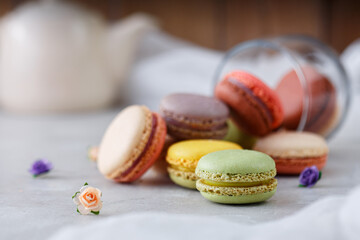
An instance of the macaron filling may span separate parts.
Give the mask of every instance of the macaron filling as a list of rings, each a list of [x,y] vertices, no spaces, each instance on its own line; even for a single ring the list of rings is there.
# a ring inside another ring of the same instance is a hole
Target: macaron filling
[[[124,178],[125,177],[133,171],[141,161],[145,154],[148,150],[152,143],[156,130],[158,124],[157,122],[157,118],[153,112],[152,115],[152,127],[150,135],[148,140],[145,146],[140,155],[136,158],[132,164],[128,169],[121,173],[119,177],[115,178],[115,180],[119,178],[120,179]]]
[[[224,187],[251,187],[256,186],[265,185],[269,184],[272,180],[271,179],[267,181],[248,182],[220,182],[203,179],[203,183],[207,185],[213,186]]]
[[[210,172],[196,168],[196,175],[203,179],[208,180],[215,182],[228,182],[226,183],[235,182],[265,182],[269,180],[274,178],[276,175],[276,170],[274,169],[269,171],[257,173],[239,174],[230,174],[222,173]]]
[[[221,129],[217,130],[205,130],[193,128],[194,129],[188,129],[174,126],[174,125],[169,124],[167,125],[169,134],[173,134],[171,135],[174,136],[178,139],[222,139],[226,134],[228,130],[227,126]]]
[[[235,78],[229,77],[228,80],[229,82],[242,90],[247,94],[251,96],[258,104],[263,111],[266,115],[266,116],[272,123],[274,120],[270,110],[264,102],[250,90],[247,86],[240,82]]]
[[[206,184],[205,180],[203,179],[199,179],[196,184],[196,188],[202,193],[208,193],[217,195],[233,197],[236,196],[249,195],[253,195],[271,192],[275,191],[277,187],[277,180],[275,179],[271,179],[267,182],[263,184],[259,185],[251,186],[237,187],[239,186],[232,187],[234,186],[215,186]]]
[[[195,172],[194,169],[191,169],[183,166],[170,164],[170,166],[171,168],[179,171],[190,172]]]
[[[210,192],[214,191],[219,194],[219,192],[224,193],[223,189],[227,189],[225,192],[232,192],[236,195],[240,195],[248,193],[254,193],[255,189],[262,193],[275,190],[277,185],[277,180],[274,178],[276,174],[276,170],[272,170],[265,172],[256,173],[240,174],[211,173],[203,170],[196,169],[196,174],[200,179],[197,183],[198,190],[205,192]],[[227,194],[220,194],[223,195],[229,195]]]
[[[167,123],[167,124],[171,124],[171,125],[176,127],[185,129],[190,130],[203,131],[207,131],[218,130],[223,129],[227,127],[226,121],[225,120],[220,122],[221,123],[215,123],[215,121],[214,120],[213,124],[204,125],[204,124],[199,126],[195,124],[187,124],[179,121],[173,118],[169,117],[166,117],[164,118]],[[200,128],[201,126],[202,128],[202,129]]]

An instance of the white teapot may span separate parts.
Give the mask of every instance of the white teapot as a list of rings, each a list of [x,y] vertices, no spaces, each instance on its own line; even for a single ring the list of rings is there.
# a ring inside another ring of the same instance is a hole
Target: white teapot
[[[96,109],[109,106],[116,97],[116,90],[125,79],[131,64],[139,39],[144,31],[150,29],[155,29],[156,25],[152,19],[144,15],[135,15],[107,27],[105,22],[100,16],[90,11],[69,3],[57,1],[45,1],[25,4],[1,19],[0,38],[0,105],[5,109],[20,112],[58,112]]]

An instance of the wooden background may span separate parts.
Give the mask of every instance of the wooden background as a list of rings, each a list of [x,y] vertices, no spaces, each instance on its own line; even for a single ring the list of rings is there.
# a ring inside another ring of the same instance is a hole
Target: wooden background
[[[223,50],[227,49],[244,40],[281,34],[298,33],[307,34],[320,39],[329,44],[340,52],[349,44],[360,36],[360,0],[354,0],[102,0],[72,0],[101,12],[106,18],[112,21],[138,11],[149,13],[157,17],[160,21],[164,30],[174,35],[206,47]],[[26,1],[20,0],[0,0],[0,14],[4,14]]]

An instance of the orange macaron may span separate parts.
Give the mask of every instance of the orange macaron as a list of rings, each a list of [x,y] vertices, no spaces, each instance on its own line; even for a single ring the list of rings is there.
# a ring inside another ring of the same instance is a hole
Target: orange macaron
[[[238,126],[245,132],[251,135],[258,136],[263,136],[269,133],[273,130],[277,128],[282,124],[284,115],[282,106],[280,100],[275,92],[258,78],[251,74],[243,71],[233,71],[225,76],[217,85],[215,89],[215,96],[227,104],[231,110],[231,117]]]
[[[324,138],[316,134],[308,132],[282,131],[273,133],[257,141],[253,149],[270,155],[275,161],[277,172],[280,174],[300,174],[304,168],[309,167],[314,165],[321,169],[326,165],[329,150]]]
[[[108,127],[104,135],[100,145],[97,163],[99,171],[107,178],[119,182],[133,182],[142,176],[153,164],[159,157],[164,145],[166,134],[166,125],[164,120],[156,113],[152,112],[145,106],[134,105],[126,108],[119,113]]]

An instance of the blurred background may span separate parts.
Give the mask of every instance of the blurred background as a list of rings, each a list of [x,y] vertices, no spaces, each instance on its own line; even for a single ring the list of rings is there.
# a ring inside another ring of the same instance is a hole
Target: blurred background
[[[128,104],[146,104],[156,108],[161,97],[171,92],[188,91],[211,95],[213,88],[212,80],[225,52],[235,45],[248,40],[292,34],[304,34],[320,40],[323,47],[327,45],[335,49],[339,54],[348,49],[342,59],[351,79],[360,79],[360,41],[351,48],[347,47],[360,37],[360,1],[350,0],[202,0],[118,0],[75,0],[61,1],[49,0],[37,1],[15,0],[1,0],[0,5],[1,24],[0,33],[0,108],[14,112],[37,113],[81,111],[103,109],[115,103]],[[342,68],[337,56],[323,56],[314,57],[315,52],[310,54],[308,45],[302,59],[307,62],[309,53],[321,72],[340,84],[337,88],[349,89],[346,74],[340,73],[338,78],[332,73],[333,69],[342,73]],[[274,73],[280,67],[272,67],[264,60],[264,67],[269,68],[271,74],[264,72],[264,78],[268,79],[272,73],[278,81]],[[256,73],[260,78],[260,62],[253,65]]]
[[[215,49],[224,50],[242,41],[265,36],[293,33],[301,33],[313,36],[332,46],[340,52],[354,40],[360,36],[360,1],[353,0],[227,0],[123,0],[71,0],[100,12],[108,21],[113,21],[139,11],[151,14],[159,19],[163,29],[173,35],[190,41],[203,46]],[[0,5],[0,12],[2,16],[24,2],[30,2],[25,0],[1,0]]]

